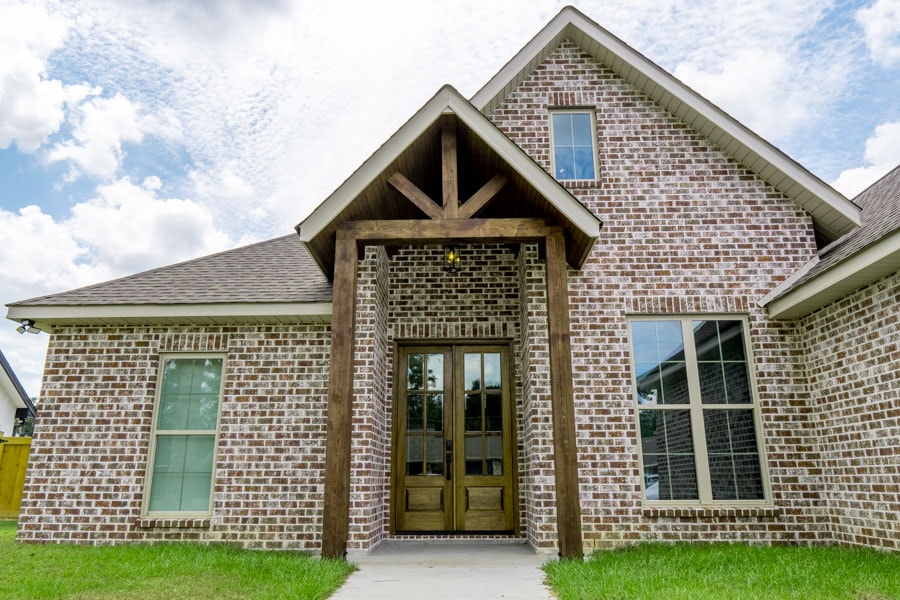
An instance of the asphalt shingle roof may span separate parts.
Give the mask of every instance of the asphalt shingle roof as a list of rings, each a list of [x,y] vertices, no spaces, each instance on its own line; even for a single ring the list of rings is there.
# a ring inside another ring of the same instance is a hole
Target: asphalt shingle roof
[[[900,229],[900,165],[853,199],[862,209],[862,225],[822,249],[819,254],[819,262],[791,286],[792,290],[890,234]]]
[[[146,304],[268,303],[327,302],[332,300],[332,287],[318,268],[296,234],[286,236],[113,280],[61,293],[38,297],[14,303],[9,306],[139,305]]]

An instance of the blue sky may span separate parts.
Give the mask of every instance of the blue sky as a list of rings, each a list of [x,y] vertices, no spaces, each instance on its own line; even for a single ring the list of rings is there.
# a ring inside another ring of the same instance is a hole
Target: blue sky
[[[0,255],[0,302],[5,303],[73,288],[287,233],[446,82],[470,97],[564,6],[562,2],[505,0],[412,1],[152,0],[29,2],[0,0]],[[851,198],[900,161],[900,0],[845,2],[762,0],[733,1],[585,0],[575,6],[790,155],[812,172]],[[0,346],[30,394],[38,395],[47,335],[19,336],[8,320],[0,330]]]

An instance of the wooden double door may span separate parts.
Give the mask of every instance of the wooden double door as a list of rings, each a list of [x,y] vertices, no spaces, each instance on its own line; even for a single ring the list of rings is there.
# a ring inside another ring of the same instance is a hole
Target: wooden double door
[[[439,346],[400,346],[397,354],[395,403],[393,505],[393,531],[400,532],[514,532],[515,498],[514,422],[508,345],[444,345]]]

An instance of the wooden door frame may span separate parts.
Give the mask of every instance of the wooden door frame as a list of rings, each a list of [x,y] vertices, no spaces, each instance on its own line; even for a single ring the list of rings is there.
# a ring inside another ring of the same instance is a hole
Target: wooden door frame
[[[519,486],[518,451],[518,397],[516,393],[517,381],[515,377],[515,344],[512,338],[467,338],[409,339],[404,338],[393,340],[393,354],[391,448],[390,458],[391,462],[389,496],[389,532],[392,536],[396,532],[397,514],[397,504],[395,494],[398,489],[400,475],[399,470],[401,461],[396,459],[398,452],[394,442],[399,439],[400,433],[400,384],[401,376],[398,362],[401,348],[415,348],[444,347],[449,348],[451,357],[455,357],[456,349],[460,347],[505,347],[507,354],[506,377],[509,384],[508,408],[510,413],[509,426],[509,436],[511,479],[510,490],[513,500],[512,516],[513,534],[517,536],[521,534]],[[452,390],[454,397],[457,393],[455,375]],[[455,369],[455,361],[451,361]],[[455,480],[453,486],[458,485]]]

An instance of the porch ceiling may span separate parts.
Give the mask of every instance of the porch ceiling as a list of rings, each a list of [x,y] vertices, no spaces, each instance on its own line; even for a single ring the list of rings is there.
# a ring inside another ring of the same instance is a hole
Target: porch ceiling
[[[440,207],[443,195],[442,131],[455,132],[459,205],[463,204],[496,175],[506,178],[506,183],[487,204],[470,216],[474,218],[540,218],[565,230],[567,263],[578,269],[587,257],[599,232],[601,223],[547,173],[512,143],[452,88],[445,87],[297,228],[310,253],[329,279],[333,279],[336,231],[346,221],[387,220],[418,220],[430,217],[387,181],[396,173],[402,174]]]

